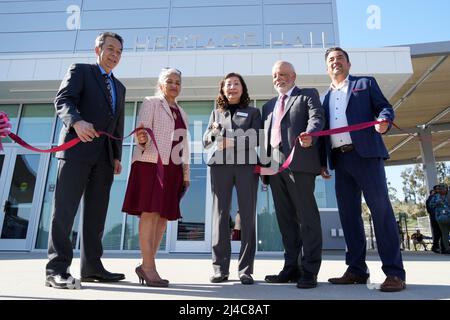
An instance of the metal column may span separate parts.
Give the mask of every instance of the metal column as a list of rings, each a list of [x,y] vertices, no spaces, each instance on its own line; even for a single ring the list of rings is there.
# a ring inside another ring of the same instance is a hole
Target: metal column
[[[437,174],[436,163],[433,150],[431,129],[429,127],[424,129],[420,129],[418,133],[420,138],[420,142],[421,152],[422,159],[427,186],[427,190],[431,190],[434,185],[438,184]]]

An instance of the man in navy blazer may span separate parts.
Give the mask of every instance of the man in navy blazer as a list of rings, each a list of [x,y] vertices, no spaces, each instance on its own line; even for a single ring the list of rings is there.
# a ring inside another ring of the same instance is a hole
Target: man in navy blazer
[[[366,239],[362,217],[361,202],[362,193],[371,212],[377,241],[377,247],[382,263],[382,269],[387,277],[380,287],[381,291],[391,292],[405,289],[405,274],[399,245],[399,238],[395,216],[389,198],[384,167],[384,162],[389,156],[381,136],[388,131],[394,118],[394,110],[381,91],[374,77],[356,77],[348,75],[351,65],[347,52],[339,47],[327,49],[325,56],[327,71],[332,81],[330,88],[323,98],[326,121],[326,130],[376,120],[389,120],[366,129],[329,136],[323,139],[321,151],[322,177],[326,179],[330,177],[327,167],[327,158],[330,169],[335,169],[335,186],[338,208],[347,248],[346,258],[347,270],[342,277],[328,279],[333,284],[365,284],[370,275],[366,263]]]
[[[104,32],[97,37],[95,47],[97,58],[97,64],[72,64],[63,80],[54,102],[57,114],[64,124],[60,131],[59,142],[61,144],[78,137],[82,141],[74,147],[56,154],[59,161],[52,220],[49,232],[48,262],[46,266],[46,286],[57,288],[77,289],[81,287],[78,279],[73,278],[69,271],[73,256],[72,243],[70,237],[75,216],[82,196],[84,195],[83,208],[83,221],[80,256],[81,264],[81,281],[92,282],[115,282],[125,278],[124,274],[107,272],[100,259],[103,253],[102,239],[112,183],[114,174],[120,174],[121,168],[122,141],[100,136],[98,131],[103,131],[117,137],[123,137],[124,121],[125,87],[111,72],[120,61],[123,47],[123,40],[119,35],[109,32]]]

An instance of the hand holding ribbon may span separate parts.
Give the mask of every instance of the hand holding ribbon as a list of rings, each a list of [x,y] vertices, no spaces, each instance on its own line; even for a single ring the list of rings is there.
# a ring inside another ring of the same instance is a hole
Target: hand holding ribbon
[[[305,132],[302,132],[299,136],[298,138],[299,142],[302,147],[307,148],[311,146],[312,144],[312,136],[309,134]]]
[[[156,139],[152,130],[148,128],[140,127],[135,129],[130,133],[126,136],[122,138],[114,136],[106,132],[102,131],[97,131],[93,128],[94,127],[90,128],[89,123],[85,122],[82,129],[84,133],[83,138],[87,142],[93,139],[92,135],[99,138],[102,134],[114,140],[123,140],[129,137],[133,134],[138,131],[146,131],[152,140],[155,146],[156,150],[158,154],[157,165],[157,175],[158,181],[162,187],[163,185],[164,167],[160,155],[159,150],[157,146]],[[41,153],[50,153],[67,150],[71,148],[77,144],[82,141],[80,137],[77,137],[59,146],[54,147],[49,149],[42,149],[36,148],[30,145],[23,140],[18,136],[10,132],[9,132],[8,136],[14,141],[23,147],[29,150]],[[122,168],[121,167],[120,161],[116,160],[114,164],[114,171],[116,174],[120,174]]]
[[[83,120],[82,120],[75,122],[72,127],[74,128],[78,136],[82,142],[91,142],[94,138],[98,138],[100,136],[92,124]]]
[[[2,112],[0,112],[0,139],[2,138],[7,137],[10,132],[11,126],[11,122],[10,124],[9,119],[6,113]],[[0,151],[4,150],[3,149],[2,145],[1,140],[0,141]]]
[[[375,130],[380,133],[382,134],[386,133],[389,128],[389,121],[386,119],[379,119],[377,120],[381,122],[375,125]]]
[[[389,120],[385,119],[381,119],[373,121],[366,122],[348,126],[315,132],[309,133],[304,132],[299,135],[298,140],[302,147],[306,147],[310,146],[309,141],[313,142],[311,141],[313,136],[317,137],[360,130],[375,126],[375,130],[380,133],[385,133],[389,126]],[[266,168],[256,165],[254,172],[258,174],[265,175],[273,175],[281,172],[288,168],[292,161],[296,146],[294,142],[294,146],[291,151],[291,152],[285,162],[279,167],[278,172],[270,168]],[[311,138],[310,141],[307,137]]]

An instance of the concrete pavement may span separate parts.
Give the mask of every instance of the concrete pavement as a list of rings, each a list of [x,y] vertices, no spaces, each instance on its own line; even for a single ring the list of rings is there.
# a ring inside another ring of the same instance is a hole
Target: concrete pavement
[[[342,286],[332,285],[327,282],[328,278],[342,275],[346,268],[343,251],[324,252],[321,270],[318,276],[318,288],[305,290],[297,289],[295,284],[268,284],[264,282],[265,274],[277,274],[282,266],[282,255],[278,254],[267,255],[261,254],[255,260],[255,285],[242,285],[237,276],[237,257],[233,255],[230,271],[230,281],[217,284],[209,283],[209,277],[212,273],[210,255],[202,254],[159,254],[157,260],[158,269],[161,276],[170,280],[170,288],[156,288],[139,285],[134,269],[140,262],[139,254],[132,253],[116,254],[108,253],[104,255],[103,262],[109,271],[125,273],[126,279],[118,283],[83,283],[83,290],[58,290],[44,286],[44,271],[47,260],[45,253],[20,253],[0,252],[0,300],[17,299],[46,300],[61,299],[94,300],[245,300],[415,300],[450,300],[450,256],[435,254],[431,252],[407,252],[403,254],[407,278],[407,289],[398,293],[383,293],[376,290],[385,277],[381,270],[381,264],[376,252],[368,252],[368,265],[371,272],[371,284]],[[79,256],[76,256],[71,267],[72,276],[79,277]]]

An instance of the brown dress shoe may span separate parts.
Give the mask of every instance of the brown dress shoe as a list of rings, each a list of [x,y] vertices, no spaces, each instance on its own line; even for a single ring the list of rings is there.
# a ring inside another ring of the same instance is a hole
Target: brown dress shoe
[[[385,292],[396,292],[404,290],[406,287],[405,281],[395,276],[387,276],[385,280],[380,286],[380,291]]]
[[[342,277],[338,278],[332,278],[328,279],[329,282],[333,284],[338,284],[342,285],[351,284],[366,284],[369,277],[369,275],[363,276],[357,275],[352,273],[348,271],[346,271]]]

